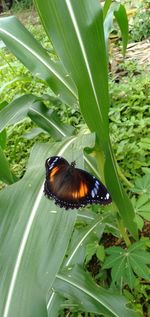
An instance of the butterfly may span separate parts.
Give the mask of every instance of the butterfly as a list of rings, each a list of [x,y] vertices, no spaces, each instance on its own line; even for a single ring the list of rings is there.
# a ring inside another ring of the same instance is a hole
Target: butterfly
[[[45,163],[46,173],[46,179],[44,185],[44,194],[49,198],[54,199],[56,204],[66,209],[70,209],[79,208],[85,206],[89,204],[97,204],[106,205],[112,202],[111,196],[104,185],[94,176],[93,176],[86,171],[81,169],[75,168],[75,162],[70,163],[62,157],[54,156],[47,159]]]

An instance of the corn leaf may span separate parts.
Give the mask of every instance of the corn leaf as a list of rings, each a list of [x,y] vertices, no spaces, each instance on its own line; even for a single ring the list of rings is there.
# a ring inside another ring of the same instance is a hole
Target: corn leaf
[[[139,315],[138,313],[134,312],[126,307],[127,302],[123,296],[117,295],[96,285],[89,274],[83,270],[80,266],[77,266],[72,269],[58,274],[54,284],[54,289],[58,291],[65,296],[67,296],[73,301],[74,297],[76,299],[75,303],[78,304],[78,308],[85,311],[90,312],[97,314],[103,314],[110,317],[114,316],[118,317],[122,316],[127,317],[138,317]]]
[[[77,87],[78,91],[81,112],[90,130],[95,132],[98,145],[103,150],[106,161],[105,168],[105,173],[106,183],[110,191],[125,225],[137,240],[137,226],[135,222],[135,215],[133,207],[125,192],[124,191],[119,179],[115,162],[109,140],[108,117],[109,104],[108,83],[107,57],[105,45],[103,23],[103,15],[102,10],[98,1],[83,0],[79,5],[77,1],[66,0],[64,3],[60,0],[45,0],[44,3],[40,0],[34,0],[43,24],[48,35],[52,41],[55,48],[59,56],[68,72],[72,77]]]
[[[0,316],[6,317],[13,316],[31,317],[36,316],[36,317],[47,316],[46,297],[49,288],[53,282],[62,262],[73,228],[76,217],[76,211],[72,213],[63,210],[59,208],[52,202],[45,198],[43,194],[43,184],[45,171],[44,166],[45,159],[50,155],[62,155],[75,139],[69,139],[61,143],[53,144],[37,145],[34,149],[31,156],[25,176],[18,182],[0,191],[0,248],[1,252],[0,273],[0,295],[1,299],[0,304]]]
[[[60,62],[55,62],[51,59],[46,51],[42,46],[32,35],[21,23],[21,22],[14,17],[6,17],[0,19],[0,36],[6,45],[17,58],[36,76],[46,81],[53,91],[57,95],[65,102],[68,104],[72,104],[77,103],[76,87],[66,72],[63,66]]]

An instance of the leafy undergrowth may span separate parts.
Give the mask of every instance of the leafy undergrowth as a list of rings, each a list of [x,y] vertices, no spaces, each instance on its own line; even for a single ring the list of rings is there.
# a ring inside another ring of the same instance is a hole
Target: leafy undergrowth
[[[148,73],[143,73],[140,68],[138,74],[134,75],[134,71],[139,69],[136,64],[128,63],[119,68],[122,74],[120,79],[117,73],[114,80],[110,81],[111,100],[110,117],[110,127],[112,143],[118,163],[123,173],[127,179],[133,181],[137,177],[143,174],[143,168],[150,166],[150,159],[149,155],[150,141],[148,134],[148,131],[150,123],[149,90],[150,90],[149,81],[150,77]]]
[[[149,10],[150,4],[149,0],[144,0],[146,1],[137,1],[137,9],[135,14],[131,22],[131,27],[130,36],[132,40],[133,41],[137,42],[145,39],[150,37],[150,31],[149,14]]]
[[[149,317],[150,307],[150,295],[149,280],[146,281],[137,277],[136,273],[133,271],[137,269],[134,260],[134,256],[140,267],[142,267],[140,261],[140,257],[138,257],[141,252],[145,257],[145,263],[147,258],[147,262],[148,264],[150,261],[149,251],[144,253],[142,248],[140,251],[139,245],[136,251],[132,251],[133,247],[132,245],[130,253],[130,247],[127,251],[123,241],[109,233],[104,233],[101,242],[105,251],[95,252],[94,254],[94,244],[90,246],[90,251],[87,257],[91,256],[91,258],[87,265],[87,269],[92,275],[98,284],[108,287],[112,278],[113,281],[110,287],[114,290],[123,288],[121,284],[127,282],[128,285],[124,285],[123,293],[129,301],[133,308],[137,311],[141,312],[142,316]],[[150,222],[146,222],[141,233],[142,237],[146,237],[150,236]],[[127,272],[131,274],[130,277],[123,268],[127,268]],[[97,248],[101,247],[97,242]],[[121,275],[122,280],[123,281],[119,280]],[[117,260],[117,254],[118,256],[118,263]],[[147,274],[148,272],[148,266],[147,268]],[[149,241],[148,246],[150,247]],[[88,245],[87,248],[88,251]],[[109,270],[112,269],[112,271]]]
[[[22,123],[18,124],[15,128],[12,128],[12,127],[8,129],[8,135],[5,154],[10,164],[10,167],[12,171],[18,178],[22,177],[25,171],[26,164],[30,154],[30,151],[34,144],[38,142],[47,142],[51,139],[50,138],[47,134],[43,133],[41,133],[33,138],[32,140],[31,128],[35,130],[35,125],[30,120],[29,118]],[[11,135],[11,137],[8,136]]]

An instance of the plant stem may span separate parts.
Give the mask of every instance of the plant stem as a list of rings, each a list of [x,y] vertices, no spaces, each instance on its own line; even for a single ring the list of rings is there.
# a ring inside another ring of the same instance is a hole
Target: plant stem
[[[101,180],[104,184],[105,183],[104,172],[104,164],[105,160],[104,156],[104,152],[98,148],[96,148],[96,155],[97,165],[98,171],[100,175]]]
[[[125,228],[121,219],[119,219],[117,220],[118,224],[118,227],[120,231],[120,233],[123,238],[125,242],[127,247],[129,247],[131,244],[131,242],[129,238]]]
[[[118,164],[117,163],[116,161],[117,169],[118,173],[120,177],[129,188],[132,188],[133,186],[133,185],[125,176],[122,172]]]

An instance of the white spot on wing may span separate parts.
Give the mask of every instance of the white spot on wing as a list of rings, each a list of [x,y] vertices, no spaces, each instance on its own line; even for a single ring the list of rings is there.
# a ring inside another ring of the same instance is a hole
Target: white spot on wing
[[[97,195],[97,188],[94,188],[95,195]]]
[[[93,189],[91,192],[91,196],[94,198],[95,197],[95,193]]]
[[[106,199],[108,200],[110,197],[109,193],[106,194]]]
[[[95,186],[98,190],[99,186],[99,183],[96,179]]]
[[[56,157],[52,163],[49,168],[51,170],[54,166],[58,159],[58,157]],[[48,160],[48,163],[51,159],[50,157]]]

